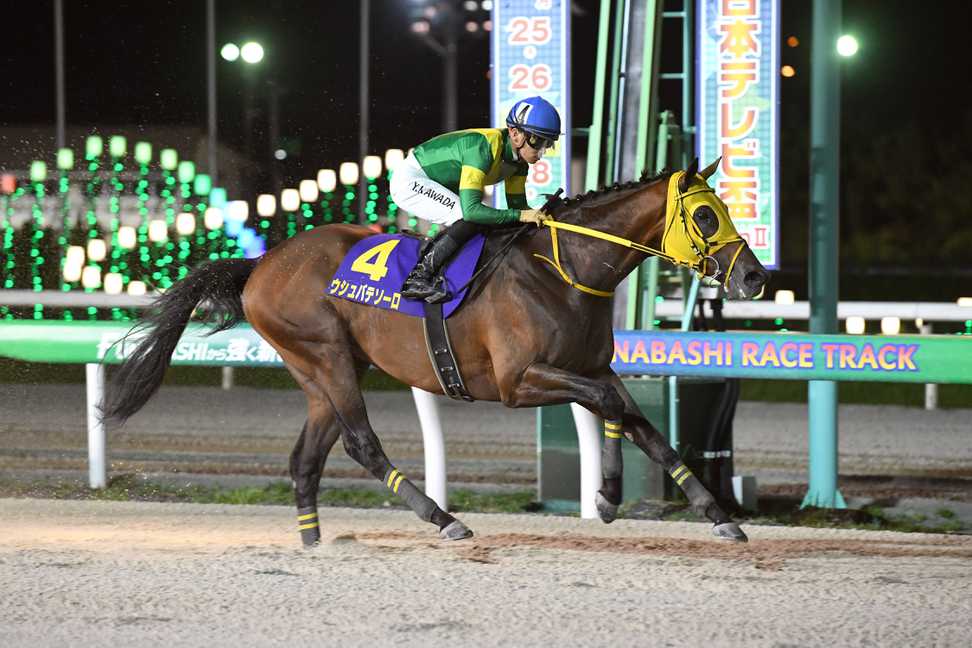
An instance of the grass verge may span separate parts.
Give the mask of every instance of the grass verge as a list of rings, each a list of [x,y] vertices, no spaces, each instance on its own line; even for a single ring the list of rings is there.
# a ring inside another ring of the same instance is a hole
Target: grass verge
[[[28,482],[0,479],[0,497],[29,497],[74,500],[137,501],[231,504],[246,505],[294,505],[293,492],[289,482],[275,482],[261,488],[251,487],[235,488],[209,487],[198,485],[179,487],[148,481],[131,474],[122,474],[112,478],[105,489],[93,489],[80,481],[41,480]],[[540,509],[532,491],[520,491],[509,493],[480,493],[458,488],[449,492],[450,510],[493,513],[518,513],[536,511]],[[385,492],[358,488],[324,489],[319,495],[319,505],[361,508],[406,508],[398,499]]]

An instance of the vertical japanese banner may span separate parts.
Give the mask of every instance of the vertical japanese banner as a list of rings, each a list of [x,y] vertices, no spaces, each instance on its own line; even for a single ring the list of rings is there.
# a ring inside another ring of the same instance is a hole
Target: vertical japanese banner
[[[721,166],[710,182],[726,205],[738,231],[747,241],[759,260],[769,269],[779,268],[778,177],[778,85],[779,11],[778,0],[698,0],[697,23],[697,148],[701,164],[707,164],[722,155]]]
[[[504,128],[506,116],[516,101],[538,94],[555,106],[562,119],[562,134],[555,147],[549,149],[541,160],[531,166],[525,195],[531,207],[540,207],[545,200],[543,194],[553,194],[560,187],[569,195],[571,117],[570,112],[570,73],[569,62],[570,0],[495,0],[493,7],[491,90],[492,100],[492,122],[495,127]],[[505,207],[507,201],[501,183],[493,197],[497,207]]]

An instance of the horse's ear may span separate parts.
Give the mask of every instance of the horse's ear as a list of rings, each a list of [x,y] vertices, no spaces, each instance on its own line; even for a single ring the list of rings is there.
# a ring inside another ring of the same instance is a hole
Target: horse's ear
[[[679,189],[682,194],[688,191],[690,183],[695,177],[698,171],[698,158],[694,158],[692,162],[689,165],[679,182]]]
[[[698,173],[704,178],[702,179],[708,180],[714,173],[718,168],[722,158],[721,155],[718,159]]]

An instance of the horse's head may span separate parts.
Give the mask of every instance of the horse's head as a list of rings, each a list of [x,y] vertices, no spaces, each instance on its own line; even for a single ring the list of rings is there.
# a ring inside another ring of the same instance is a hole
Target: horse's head
[[[689,266],[709,282],[715,282],[722,285],[730,299],[751,299],[761,294],[768,277],[768,273],[736,230],[725,204],[707,184],[707,180],[717,168],[719,160],[699,172],[697,158],[689,166],[687,170],[674,173],[669,180],[664,231],[661,243],[662,251],[677,263]]]

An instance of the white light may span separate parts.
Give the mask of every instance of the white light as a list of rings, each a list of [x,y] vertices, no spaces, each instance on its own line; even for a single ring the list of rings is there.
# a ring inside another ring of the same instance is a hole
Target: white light
[[[240,50],[240,55],[245,62],[252,64],[259,63],[264,57],[264,48],[258,43],[251,41],[243,44]]]
[[[492,0],[483,0],[481,4],[482,9],[485,11],[491,11],[493,7],[493,3]]]
[[[900,333],[901,323],[900,318],[896,317],[883,317],[881,320],[881,330],[883,335],[897,335]]]
[[[294,188],[287,188],[282,190],[281,195],[281,202],[280,200],[281,207],[284,211],[293,212],[299,208],[300,202],[300,195],[298,190]]]
[[[123,288],[123,279],[121,273],[109,272],[104,276],[104,292],[113,295],[122,293]]]
[[[89,239],[87,243],[87,258],[95,262],[103,260],[106,256],[107,251],[107,247],[104,240],[96,238],[94,239]]]
[[[411,29],[414,33],[421,34],[427,34],[430,30],[430,26],[428,22],[424,20],[420,20],[412,23],[411,25]]]
[[[276,149],[274,152],[274,157],[279,161],[286,159],[287,155],[286,151],[283,149]]]
[[[916,328],[920,330],[923,326],[925,321],[921,318],[916,318],[914,322]]]
[[[83,288],[92,289],[99,287],[101,283],[101,271],[99,266],[88,266],[83,269],[81,280]]]
[[[79,268],[83,266],[85,257],[85,252],[83,247],[79,246],[69,246],[66,256],[66,265],[75,265]]]
[[[471,33],[476,32],[480,26],[476,22],[472,21],[468,21],[465,25],[466,30]]]
[[[365,177],[369,179],[373,179],[377,178],[381,175],[382,165],[382,161],[379,156],[369,155],[364,158],[362,166],[362,171]]]
[[[847,334],[858,335],[863,334],[865,330],[865,318],[858,316],[847,317],[845,324]]]
[[[76,282],[81,279],[83,266],[83,261],[75,263],[69,261],[65,263],[63,272],[64,280],[70,283]]]
[[[137,240],[137,236],[136,229],[131,226],[123,226],[119,228],[118,235],[118,243],[121,248],[126,249],[132,249],[136,246]]]
[[[236,61],[240,55],[240,49],[235,43],[227,43],[222,47],[220,52],[222,57],[227,61],[232,62]]]
[[[389,171],[393,172],[399,163],[403,161],[404,157],[404,153],[401,149],[393,148],[386,151],[384,160],[385,168]]]
[[[778,290],[775,294],[774,300],[776,304],[785,305],[790,305],[794,304],[795,300],[795,296],[793,290]]]
[[[427,18],[432,19],[437,15],[437,8],[433,6],[429,6],[424,9],[423,13]]]
[[[956,303],[960,307],[972,307],[972,297],[959,297]]]
[[[270,194],[262,194],[257,197],[256,207],[258,215],[265,218],[272,217],[276,212],[276,199],[274,195]]]
[[[474,0],[466,0],[463,5],[466,11],[476,11],[477,7],[477,2]]]
[[[343,185],[354,185],[358,182],[359,172],[358,165],[353,162],[343,162],[339,169],[339,174],[340,180]]]
[[[242,223],[246,221],[248,217],[248,203],[244,200],[237,200],[233,201],[230,201],[227,205],[225,218]]]
[[[152,220],[149,224],[148,235],[150,240],[154,242],[161,242],[167,240],[168,236],[166,221],[161,219],[157,220]]]
[[[205,212],[204,217],[204,224],[207,230],[215,230],[222,226],[224,218],[222,209],[214,207],[208,207]]]
[[[332,192],[336,188],[337,180],[335,171],[331,169],[322,169],[318,171],[317,178],[317,183],[320,190],[326,193]]]
[[[299,195],[302,202],[309,203],[316,201],[319,195],[319,188],[315,180],[306,179],[299,182]]]
[[[839,37],[836,45],[838,54],[844,57],[850,57],[857,53],[859,47],[857,39],[851,35],[844,35]]]
[[[195,218],[193,213],[183,212],[177,216],[176,223],[176,230],[179,235],[184,236],[189,236],[195,231],[196,225]]]
[[[127,290],[128,294],[134,296],[140,296],[146,294],[146,286],[144,282],[136,280],[129,282]]]

